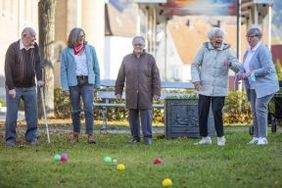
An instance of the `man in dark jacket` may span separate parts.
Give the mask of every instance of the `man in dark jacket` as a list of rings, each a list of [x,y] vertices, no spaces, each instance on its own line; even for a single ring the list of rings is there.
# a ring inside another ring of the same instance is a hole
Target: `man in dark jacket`
[[[35,76],[39,86],[43,86],[42,75],[42,68],[40,58],[38,45],[35,43],[36,37],[36,33],[31,27],[27,27],[22,30],[21,39],[11,44],[8,49],[6,53],[5,62],[6,94],[6,101],[7,109],[5,127],[6,128],[5,135],[6,146],[14,146],[16,142],[16,130],[18,109],[20,101],[20,99],[23,99],[25,110],[25,118],[27,122],[27,130],[25,135],[26,141],[32,144],[38,144],[37,135],[38,118],[37,111],[37,101],[35,83]]]
[[[126,106],[129,110],[129,121],[131,132],[132,138],[128,143],[135,143],[140,142],[140,126],[139,117],[140,117],[143,136],[144,136],[144,141],[147,145],[152,143],[152,100],[159,100],[160,94],[160,80],[159,71],[157,65],[153,56],[145,52],[144,48],[145,46],[145,39],[140,36],[135,36],[132,42],[133,48],[133,53],[126,55],[123,59],[118,75],[116,82],[115,89],[115,94],[117,99],[121,99],[124,86],[126,84]]]

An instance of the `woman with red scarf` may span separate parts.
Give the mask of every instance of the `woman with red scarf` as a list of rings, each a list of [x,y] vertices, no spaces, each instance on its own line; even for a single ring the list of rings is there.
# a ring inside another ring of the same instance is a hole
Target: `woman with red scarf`
[[[62,93],[70,97],[71,107],[72,112],[73,134],[73,142],[78,142],[81,128],[80,115],[81,111],[81,107],[80,102],[82,98],[83,104],[83,108],[85,116],[86,132],[88,138],[87,141],[90,144],[96,144],[93,134],[94,121],[93,98],[94,91],[99,87],[100,83],[100,74],[98,62],[96,54],[95,48],[87,43],[85,40],[85,32],[80,28],[73,28],[70,32],[67,43],[67,47],[63,51],[61,55],[61,79]]]

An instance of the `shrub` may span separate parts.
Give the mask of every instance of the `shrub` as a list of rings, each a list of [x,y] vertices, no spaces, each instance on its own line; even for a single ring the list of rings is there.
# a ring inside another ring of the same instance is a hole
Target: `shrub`
[[[241,123],[245,124],[249,124],[252,120],[251,110],[249,102],[248,102],[246,97],[246,93],[241,92],[237,91],[231,91],[225,101],[225,105],[223,109],[224,113],[224,123],[226,124]]]
[[[280,59],[277,59],[275,65],[275,67],[277,72],[278,80],[281,81],[282,81],[282,67],[280,61]]]
[[[249,103],[246,98],[246,94],[238,91],[231,91],[225,101],[225,105],[223,109],[224,113],[224,124],[237,124],[235,123],[249,124],[252,119],[250,107]],[[71,118],[71,108],[69,98],[63,95],[60,88],[55,88],[55,118]],[[128,111],[126,108],[122,108],[108,107],[107,110],[107,119],[110,121],[123,121],[128,119]],[[165,113],[164,109],[155,108],[153,112],[153,119],[154,123],[164,123],[164,117]],[[103,119],[102,115],[103,109],[102,107],[94,107],[94,116],[95,120],[101,120]],[[174,90],[170,92],[177,93],[175,92],[190,94],[181,98],[193,98],[197,97],[189,90],[185,91],[181,90],[178,91]],[[111,103],[120,103],[120,101],[116,100],[112,100]],[[160,104],[164,103],[163,101],[158,101],[154,103]],[[98,102],[101,102],[101,99],[94,99]],[[126,103],[123,100],[122,103]]]
[[[61,89],[59,88],[55,88],[54,93],[54,105],[55,117],[58,118],[69,118],[71,114],[71,108],[70,104],[69,97],[63,95]]]
[[[0,97],[0,107],[3,107],[5,104],[5,100],[4,99]]]

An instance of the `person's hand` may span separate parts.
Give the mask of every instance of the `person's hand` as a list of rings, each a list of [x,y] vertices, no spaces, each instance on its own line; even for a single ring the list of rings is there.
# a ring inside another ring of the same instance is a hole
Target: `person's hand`
[[[235,82],[238,82],[243,79],[242,77],[242,73],[237,73],[235,76]]]
[[[64,91],[62,92],[64,96],[69,96],[70,94],[71,93],[67,90],[68,91]]]
[[[250,76],[252,72],[250,71],[248,72],[246,72],[242,74],[242,78],[245,79],[246,79]]]
[[[158,101],[160,98],[160,96],[156,95],[154,95],[153,97],[153,101],[154,100]]]
[[[94,98],[97,98],[98,94],[98,90],[95,86],[93,89],[93,94]]]
[[[44,85],[44,81],[41,80],[37,81],[38,88],[39,87],[43,87]]]
[[[194,86],[197,91],[198,91],[202,88],[201,87],[200,81],[198,81],[194,83]]]
[[[121,100],[119,99],[123,99],[122,98],[121,94],[116,94],[115,97],[116,95],[116,99]]]
[[[98,92],[98,90],[95,86],[93,89],[93,92],[94,94]]]
[[[9,96],[13,98],[17,97],[16,96],[16,90],[14,89],[12,89],[8,91]]]

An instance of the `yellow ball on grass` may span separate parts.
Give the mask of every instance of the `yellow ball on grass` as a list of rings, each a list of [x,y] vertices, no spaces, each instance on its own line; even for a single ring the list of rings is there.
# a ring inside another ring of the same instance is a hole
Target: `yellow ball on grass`
[[[123,164],[118,164],[116,168],[117,168],[118,171],[124,171],[125,169],[125,165]]]
[[[165,178],[162,182],[163,187],[168,187],[172,185],[172,180],[168,178]]]

